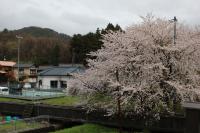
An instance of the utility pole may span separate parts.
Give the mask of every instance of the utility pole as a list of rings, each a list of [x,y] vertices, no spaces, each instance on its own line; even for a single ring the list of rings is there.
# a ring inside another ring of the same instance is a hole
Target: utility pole
[[[173,41],[174,46],[176,43],[176,35],[177,37],[176,32],[176,25],[177,19],[175,15],[174,18],[172,20],[174,24],[174,28]]]
[[[117,97],[117,101],[118,115],[118,123],[119,129],[119,133],[122,133],[122,130],[121,123],[122,125],[121,120],[121,99],[120,88],[118,84],[117,89],[118,93]],[[116,70],[116,79],[119,84],[119,73],[117,68]]]
[[[18,65],[17,68],[18,66],[18,71],[17,80],[19,83],[19,70],[20,56],[20,47],[21,39],[23,39],[23,37],[16,35],[16,37],[18,40],[18,58],[17,63],[18,61]]]

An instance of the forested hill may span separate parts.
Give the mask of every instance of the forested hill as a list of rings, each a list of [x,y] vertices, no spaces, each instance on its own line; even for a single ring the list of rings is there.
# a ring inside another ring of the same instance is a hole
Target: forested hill
[[[59,63],[70,63],[71,61],[71,47],[70,43],[71,37],[65,34],[62,34],[55,31],[51,29],[46,28],[34,27],[26,27],[21,29],[15,30],[10,30],[4,29],[4,30],[0,32],[0,60],[6,59],[7,60],[17,60],[17,50],[18,44],[17,40],[16,35],[19,35],[23,37],[22,41],[21,39],[20,50],[20,56],[21,62],[29,62],[34,63],[39,65],[42,64],[51,64],[56,65]]]
[[[117,31],[124,32],[118,24],[114,25],[110,23],[105,28],[101,29],[97,28],[96,32],[90,32],[84,35],[78,34],[74,34],[73,37],[67,36],[69,35],[59,33],[51,29],[46,28],[34,27],[27,27],[20,29],[12,31],[5,29],[0,33],[0,60],[6,59],[7,60],[12,60],[17,61],[17,53],[18,43],[16,35],[22,36],[23,38],[20,44],[20,61],[25,63],[29,62],[33,63],[37,65],[57,65],[60,63],[72,63],[72,54],[73,56],[73,63],[80,63],[87,65],[87,58],[95,58],[88,55],[91,51],[95,51],[102,47],[103,42],[101,41],[103,37],[101,35],[106,34],[110,31],[116,32]],[[72,53],[73,50],[73,55]]]
[[[16,34],[19,34],[23,36],[27,36],[27,35],[35,37],[50,37],[62,39],[67,41],[67,40],[69,41],[71,37],[68,35],[61,33],[59,33],[51,29],[47,28],[43,28],[32,26],[30,27],[25,27],[21,29],[12,31]]]

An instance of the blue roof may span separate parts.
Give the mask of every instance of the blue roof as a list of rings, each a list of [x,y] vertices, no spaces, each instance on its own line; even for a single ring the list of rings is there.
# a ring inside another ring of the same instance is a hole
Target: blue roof
[[[48,68],[37,74],[40,76],[68,76],[72,73],[74,73],[83,72],[84,70],[83,68],[79,67],[51,67],[53,68]]]

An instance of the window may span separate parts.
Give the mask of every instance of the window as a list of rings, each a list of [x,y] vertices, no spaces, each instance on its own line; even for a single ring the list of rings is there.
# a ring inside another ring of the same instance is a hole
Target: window
[[[2,89],[2,91],[10,91],[7,89]]]
[[[23,68],[19,68],[19,74],[23,74],[22,75],[24,74],[24,69]]]
[[[67,81],[60,81],[60,87],[63,88],[67,88]]]
[[[57,88],[58,86],[58,81],[50,81],[50,87],[53,88]]]
[[[36,73],[36,69],[30,69],[30,73],[31,75],[35,75]]]

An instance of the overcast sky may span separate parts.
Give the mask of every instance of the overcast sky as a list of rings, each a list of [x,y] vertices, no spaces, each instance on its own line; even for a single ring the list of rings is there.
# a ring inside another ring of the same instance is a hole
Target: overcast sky
[[[152,13],[157,16],[162,17],[169,19],[173,18],[173,16],[177,16],[178,20],[183,23],[187,24],[192,25],[200,24],[200,0],[0,0],[0,30],[7,28],[11,30],[29,26],[36,26],[54,29],[59,32],[64,33],[71,35],[78,33],[84,34],[91,31],[95,31],[97,27],[101,28],[106,26],[110,22],[114,24],[118,23],[118,24],[124,28],[132,24],[137,23],[141,21],[139,16],[144,16],[148,13]]]

